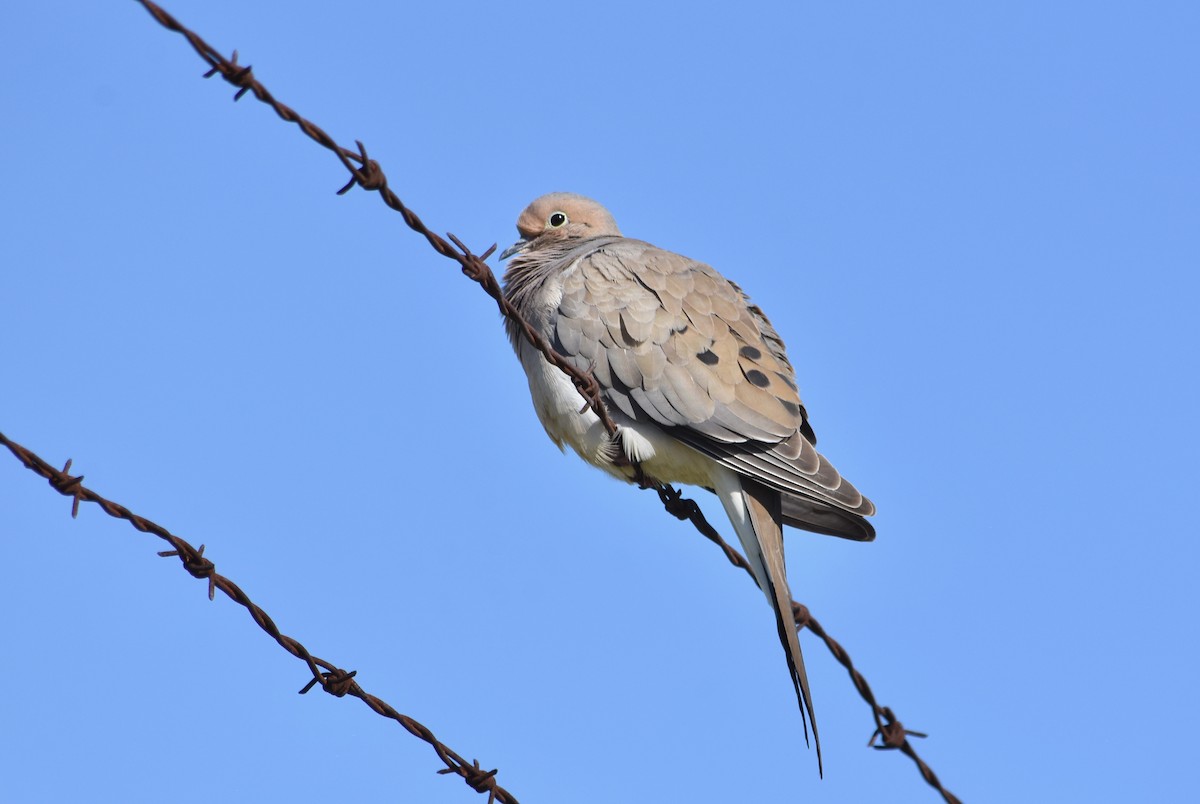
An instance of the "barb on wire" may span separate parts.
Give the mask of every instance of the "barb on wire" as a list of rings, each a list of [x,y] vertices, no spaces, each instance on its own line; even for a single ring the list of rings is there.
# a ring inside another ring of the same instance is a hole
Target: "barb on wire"
[[[412,734],[430,745],[447,767],[437,773],[458,775],[475,791],[489,794],[489,803],[517,804],[517,798],[495,782],[495,771],[480,772],[478,761],[469,762],[436,738],[430,729],[412,718],[400,713],[384,701],[362,689],[354,679],[356,671],[348,672],[325,660],[312,655],[299,641],[280,632],[271,617],[234,582],[216,572],[214,563],[203,555],[204,545],[197,548],[159,525],[100,495],[82,484],[82,476],[70,476],[71,460],[60,471],[31,451],[0,433],[0,443],[29,469],[48,480],[51,486],[65,496],[73,497],[72,508],[74,516],[81,501],[95,504],[112,517],[126,520],[137,530],[155,535],[169,543],[173,549],[157,553],[164,557],[178,556],[184,569],[194,577],[207,581],[209,599],[218,590],[248,611],[255,622],[283,648],[308,666],[313,678],[300,692],[305,694],[316,684],[337,697],[349,695],[361,700],[376,713],[394,720]]]
[[[273,109],[281,119],[296,124],[304,134],[333,153],[350,174],[349,182],[336,192],[343,195],[356,185],[378,193],[385,204],[401,214],[408,227],[424,237],[436,252],[458,263],[463,273],[481,286],[496,303],[503,315],[517,325],[527,340],[553,364],[569,376],[589,408],[593,410],[611,435],[617,430],[602,401],[599,384],[590,373],[578,370],[564,358],[521,317],[505,297],[496,277],[484,261],[495,250],[495,244],[477,256],[455,236],[447,233],[450,243],[435,233],[391,190],[382,167],[369,156],[363,143],[356,140],[357,152],[339,145],[328,133],[276,99],[254,76],[250,65],[239,65],[236,50],[228,59],[151,0],[137,0],[163,26],[184,36],[209,67],[205,77],[217,75],[236,87],[235,101],[250,93]],[[355,675],[311,655],[299,642],[280,633],[273,621],[234,584],[219,574],[204,553],[155,524],[106,499],[82,485],[82,476],[69,476],[70,462],[60,471],[0,434],[0,441],[29,468],[46,478],[58,492],[73,497],[72,514],[77,514],[80,501],[94,502],[113,517],[125,519],[138,529],[159,536],[175,548],[160,555],[178,556],[188,573],[208,581],[210,599],[218,589],[250,612],[255,621],[287,651],[306,663],[314,676],[303,692],[318,683],[333,695],[358,697],[379,714],[396,720],[412,734],[429,743],[448,767],[440,773],[456,773],[478,792],[488,792],[490,801],[512,802],[516,799],[495,783],[495,771],[483,771],[477,761],[469,763],[438,741],[427,728],[364,691],[353,679]],[[908,737],[925,735],[905,730],[890,708],[879,706],[865,678],[855,669],[843,647],[831,638],[803,605],[793,602],[793,616],[798,629],[807,628],[823,641],[838,662],[846,668],[861,696],[871,707],[876,728],[869,745],[880,736],[882,749],[898,749],[913,759],[926,781],[953,804],[959,800],[943,787],[931,769],[919,758]],[[745,559],[726,543],[704,517],[697,504],[670,486],[648,482],[638,469],[638,485],[655,490],[669,513],[692,523],[697,530],[720,547],[730,562],[750,572]]]

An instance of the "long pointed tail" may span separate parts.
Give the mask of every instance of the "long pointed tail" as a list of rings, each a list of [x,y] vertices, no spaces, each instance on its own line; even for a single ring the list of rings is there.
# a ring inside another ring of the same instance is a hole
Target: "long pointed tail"
[[[823,776],[823,765],[818,731],[802,653],[792,613],[790,589],[787,582],[782,533],[782,501],[779,493],[743,477],[740,481],[740,490],[729,495],[721,495],[759,584],[774,612],[779,638],[784,649],[805,728],[806,744],[808,740],[808,722],[812,723],[812,732],[817,754],[819,773]],[[730,510],[741,506],[741,511]]]

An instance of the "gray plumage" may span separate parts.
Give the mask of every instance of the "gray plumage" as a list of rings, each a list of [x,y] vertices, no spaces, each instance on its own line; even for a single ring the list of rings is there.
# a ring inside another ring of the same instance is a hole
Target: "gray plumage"
[[[776,616],[803,715],[813,716],[803,662],[791,617],[780,528],[783,524],[861,541],[874,539],[874,531],[864,517],[874,513],[874,506],[819,453],[782,340],[763,313],[740,288],[707,265],[621,235],[610,213],[594,201],[565,192],[537,198],[520,216],[517,227],[522,239],[501,257],[514,256],[504,278],[506,296],[553,347],[579,369],[594,371],[605,403],[621,432],[612,440],[591,411],[580,413],[580,399],[568,380],[530,347],[510,321],[508,333],[527,373],[536,411],[549,436],[561,447],[568,444],[587,461],[627,481],[632,475],[629,460],[638,460],[647,475],[666,483],[689,483],[713,490],[721,499]]]

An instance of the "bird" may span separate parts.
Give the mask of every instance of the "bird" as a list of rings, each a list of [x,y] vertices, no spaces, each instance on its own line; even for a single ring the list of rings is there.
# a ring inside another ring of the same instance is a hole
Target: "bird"
[[[509,261],[503,280],[503,294],[521,317],[576,369],[593,374],[617,433],[610,435],[597,413],[585,405],[570,378],[527,341],[513,319],[506,320],[507,334],[526,375],[535,412],[549,438],[562,450],[568,446],[588,463],[623,481],[695,485],[716,494],[737,534],[756,581],[771,606],[798,703],[807,744],[810,722],[820,773],[823,777],[820,741],[786,576],[782,530],[783,525],[864,542],[875,539],[874,528],[866,519],[876,508],[816,450],[816,440],[782,339],[763,312],[740,287],[704,263],[622,235],[612,214],[598,202],[575,193],[555,192],[538,197],[521,212],[516,225],[520,239],[500,255]]]

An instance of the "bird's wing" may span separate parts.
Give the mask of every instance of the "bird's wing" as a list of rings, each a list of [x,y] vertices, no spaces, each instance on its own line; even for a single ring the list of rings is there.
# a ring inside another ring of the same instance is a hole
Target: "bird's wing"
[[[555,348],[584,369],[591,367],[604,389],[607,402],[637,422],[653,422],[686,443],[732,469],[784,493],[812,501],[820,514],[830,507],[851,513],[855,522],[875,509],[816,449],[783,343],[760,309],[750,303],[743,291],[709,266],[636,240],[623,239],[605,244],[575,260],[563,275],[562,297],[552,321]],[[804,516],[789,517],[785,509],[784,520],[806,528]],[[824,531],[863,539],[870,536],[841,533],[832,523]]]

